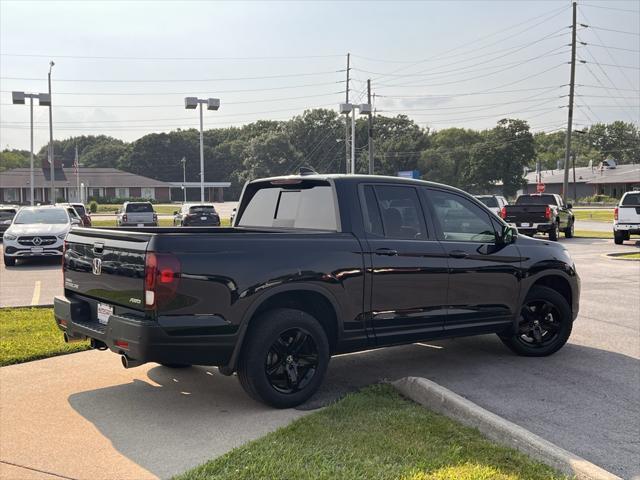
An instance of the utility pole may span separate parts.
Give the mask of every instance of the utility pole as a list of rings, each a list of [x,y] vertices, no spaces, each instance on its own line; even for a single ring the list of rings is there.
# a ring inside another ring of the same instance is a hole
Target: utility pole
[[[576,154],[572,152],[572,160],[573,174],[573,178],[574,202],[577,201],[577,190],[576,177],[575,166]]]
[[[371,111],[368,115],[368,145],[369,167],[369,174],[372,175],[374,174],[374,156],[373,133],[373,112]],[[367,103],[371,105],[371,81],[369,78],[367,81]]]
[[[349,174],[350,155],[349,132],[349,113],[345,118],[345,148],[346,154],[345,169],[345,173]],[[346,99],[345,103],[349,104],[350,77],[350,53],[347,53],[347,58],[346,81]]]
[[[183,187],[182,185],[183,193],[183,203],[186,203],[187,199],[186,192],[186,157],[182,157],[180,161],[182,165],[183,171]]]
[[[564,172],[563,193],[563,197],[566,203],[568,196],[569,164],[570,159],[572,130],[573,110],[574,98],[575,76],[576,54],[576,29],[577,3],[574,1],[572,5],[572,30],[570,84],[568,112],[568,120],[566,138]]]
[[[52,120],[52,101],[49,105],[49,133],[50,139],[48,153],[48,158],[50,163],[51,189],[50,195],[51,195],[50,201],[52,205],[56,203],[55,190],[55,181],[54,158],[53,133]],[[51,101],[51,71],[55,63],[52,61],[50,61],[50,66],[48,74],[48,90],[49,98]]]

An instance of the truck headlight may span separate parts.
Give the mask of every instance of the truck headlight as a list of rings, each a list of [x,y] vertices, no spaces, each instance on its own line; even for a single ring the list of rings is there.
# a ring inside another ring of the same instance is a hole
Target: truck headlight
[[[17,238],[17,236],[15,235],[4,233],[3,238],[5,240],[16,240]]]

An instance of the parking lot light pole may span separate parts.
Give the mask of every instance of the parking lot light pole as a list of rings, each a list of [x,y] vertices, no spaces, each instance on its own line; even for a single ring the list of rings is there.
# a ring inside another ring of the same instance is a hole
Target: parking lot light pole
[[[185,109],[194,109],[199,106],[200,110],[199,114],[200,120],[200,180],[201,202],[205,202],[204,193],[204,156],[203,133],[203,104],[207,104],[207,110],[218,110],[220,105],[220,100],[216,98],[200,99],[196,97],[185,97]]]
[[[49,114],[49,147],[48,156],[50,164],[51,186],[51,203],[52,205],[56,203],[55,192],[55,180],[54,157],[53,134],[52,116],[51,89],[51,75],[52,69],[55,64],[53,61],[50,61],[49,66],[48,78]]]
[[[179,161],[182,165],[183,173],[183,183],[182,187],[183,191],[183,204],[187,202],[186,193],[186,157],[184,157]]]
[[[32,93],[27,93],[19,91],[12,91],[12,104],[25,104],[25,98],[29,98],[30,102],[30,203],[33,207],[35,203],[34,194],[34,156],[33,149],[34,151],[33,130],[33,100],[34,98],[38,99],[41,106],[45,106],[50,105],[50,96],[45,93],[36,94]]]
[[[355,129],[356,125],[355,114],[355,110],[358,109],[360,114],[370,114],[372,110],[371,104],[362,104],[340,103],[339,108],[340,113],[348,115],[353,111],[353,115],[351,115],[351,131],[352,129],[351,138],[351,159],[350,174],[355,174]]]

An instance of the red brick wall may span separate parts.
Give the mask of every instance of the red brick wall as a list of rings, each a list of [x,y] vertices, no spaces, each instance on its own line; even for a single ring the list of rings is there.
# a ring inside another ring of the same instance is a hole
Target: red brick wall
[[[108,187],[104,189],[106,198],[115,198],[116,189],[111,187]]]
[[[168,202],[170,198],[169,197],[169,187],[156,187],[155,190],[155,199],[158,201],[164,202]]]
[[[129,193],[130,197],[135,198],[140,198],[141,196],[141,188],[139,187],[130,187],[129,189]]]

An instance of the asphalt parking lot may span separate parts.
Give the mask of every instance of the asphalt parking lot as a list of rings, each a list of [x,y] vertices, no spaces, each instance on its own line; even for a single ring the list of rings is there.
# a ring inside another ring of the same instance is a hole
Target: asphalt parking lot
[[[611,240],[562,239],[573,255],[582,280],[581,310],[568,344],[559,353],[547,358],[525,358],[512,355],[493,335],[425,343],[333,357],[323,389],[308,403],[297,410],[273,411],[246,398],[236,379],[222,376],[214,368],[196,367],[184,370],[169,370],[154,364],[124,371],[116,355],[94,351],[1,368],[0,382],[0,478],[22,473],[39,478],[53,478],[42,471],[71,478],[166,478],[254,438],[368,383],[411,375],[429,378],[486,408],[627,479],[640,474],[640,262],[607,259],[606,252],[638,251],[639,244],[631,241],[617,247]],[[60,282],[58,265],[45,273]]]

